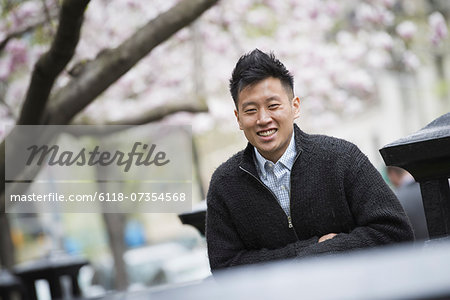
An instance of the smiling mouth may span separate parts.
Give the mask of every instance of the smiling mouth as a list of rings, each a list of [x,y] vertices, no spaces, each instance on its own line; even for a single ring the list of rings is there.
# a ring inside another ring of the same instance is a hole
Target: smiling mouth
[[[276,129],[269,129],[271,130],[262,131],[258,132],[257,135],[265,137],[269,136],[273,134],[278,130]]]

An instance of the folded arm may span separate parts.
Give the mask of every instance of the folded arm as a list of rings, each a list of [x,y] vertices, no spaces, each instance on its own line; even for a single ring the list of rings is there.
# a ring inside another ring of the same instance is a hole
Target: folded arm
[[[221,201],[211,201],[208,204],[206,226],[206,234],[208,249],[208,255],[210,262],[210,266],[212,271],[223,268],[247,264],[251,264],[296,257],[302,248],[318,243],[318,238],[314,237],[303,241],[298,241],[277,249],[260,249],[250,250],[246,249],[245,245],[234,226],[231,217]],[[215,195],[210,196],[215,198]],[[216,197],[214,200],[218,200]]]

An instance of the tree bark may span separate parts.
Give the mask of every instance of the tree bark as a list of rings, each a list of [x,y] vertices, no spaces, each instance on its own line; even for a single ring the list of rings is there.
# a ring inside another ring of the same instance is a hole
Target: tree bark
[[[63,4],[60,15],[59,23],[57,32],[49,51],[41,56],[35,65],[25,99],[18,122],[19,125],[29,125],[38,124],[45,109],[52,88],[57,77],[66,66],[73,56],[80,37],[80,32],[83,21],[83,14],[90,0],[66,0]]]
[[[126,214],[116,213],[103,213],[103,218],[108,235],[109,245],[112,253],[114,264],[114,283],[115,289],[120,290],[125,290],[128,285],[128,278],[125,263],[123,259],[124,254],[126,249],[124,242],[124,231],[126,218]]]
[[[15,261],[14,246],[13,247],[9,222],[6,213],[0,211],[0,266],[4,267],[9,270],[13,267]]]

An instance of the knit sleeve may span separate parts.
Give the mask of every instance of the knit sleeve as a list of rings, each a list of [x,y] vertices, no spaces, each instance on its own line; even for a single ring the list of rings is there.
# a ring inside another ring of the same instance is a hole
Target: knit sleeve
[[[295,242],[278,249],[255,249],[253,250],[247,249],[232,221],[232,218],[226,206],[223,195],[220,191],[219,182],[212,180],[211,181],[207,199],[206,235],[210,267],[213,272],[219,269],[240,265],[257,263],[295,257],[301,249],[310,245],[317,243],[318,237],[313,237],[307,240]]]
[[[347,156],[348,161],[344,181],[344,186],[346,198],[356,224],[356,226],[350,233],[338,233],[334,238],[318,244],[303,248],[297,253],[297,257],[302,257],[315,254],[324,253],[331,253],[386,244],[413,240],[414,236],[410,223],[396,196],[384,181],[380,174],[363,153],[353,144]]]

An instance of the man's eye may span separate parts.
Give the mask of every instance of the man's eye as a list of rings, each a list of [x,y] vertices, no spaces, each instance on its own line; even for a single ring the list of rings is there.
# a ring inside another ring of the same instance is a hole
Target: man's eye
[[[271,109],[276,108],[280,105],[278,104],[273,104],[269,105],[270,110]]]
[[[245,113],[251,113],[256,112],[256,109],[249,109],[245,110]]]

